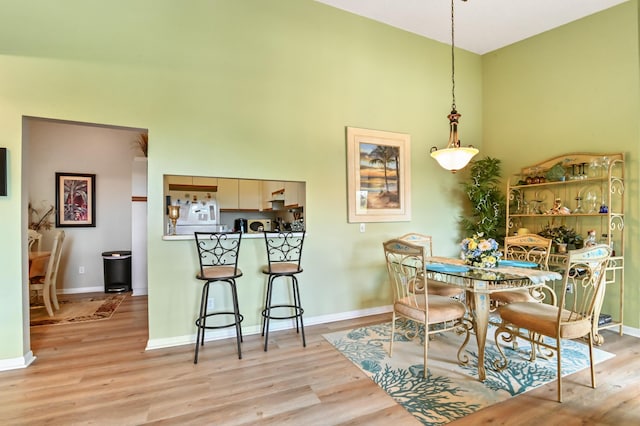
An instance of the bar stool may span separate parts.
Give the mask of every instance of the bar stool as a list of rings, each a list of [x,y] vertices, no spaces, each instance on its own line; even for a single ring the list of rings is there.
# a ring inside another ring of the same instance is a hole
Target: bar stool
[[[264,351],[267,352],[268,344],[269,320],[274,319],[296,319],[296,333],[302,332],[303,347],[306,347],[306,342],[302,317],[304,312],[301,303],[297,274],[303,272],[300,263],[305,233],[304,231],[286,232],[274,232],[264,231],[268,263],[261,271],[268,276],[267,286],[264,309],[262,313],[263,320],[262,329],[262,334],[265,338]],[[273,283],[279,277],[290,278],[293,292],[293,303],[272,304]],[[271,310],[289,309],[289,312],[276,315]]]
[[[199,257],[200,269],[196,276],[197,279],[204,281],[201,298],[199,315],[195,322],[197,329],[194,364],[198,363],[198,356],[199,346],[204,344],[205,330],[210,329],[219,329],[235,326],[237,344],[238,358],[242,359],[241,348],[242,337],[241,324],[244,318],[240,313],[235,278],[242,277],[242,272],[237,265],[242,234],[238,232],[220,233],[195,232],[195,239]],[[211,283],[225,283],[230,285],[232,293],[233,311],[223,311],[207,312],[209,289]],[[207,319],[216,316],[228,316],[233,314],[233,321],[219,325],[207,325]]]

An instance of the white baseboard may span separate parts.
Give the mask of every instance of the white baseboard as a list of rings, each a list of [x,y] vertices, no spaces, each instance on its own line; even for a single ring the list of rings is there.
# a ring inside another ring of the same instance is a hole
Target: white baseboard
[[[635,337],[640,338],[640,329],[627,326],[623,326],[623,332],[625,335],[629,335]]]
[[[354,311],[313,317],[304,317],[304,324],[308,326],[358,318],[368,316],[391,312],[392,306],[386,306]],[[190,335],[178,336],[169,338],[153,339],[148,340],[146,350],[152,350],[183,345],[194,344],[196,337],[195,333]],[[223,339],[235,336],[235,329],[231,328],[205,332],[205,341],[211,341]],[[270,331],[277,331],[295,328],[295,321],[291,320],[271,320]],[[243,335],[250,335],[257,334],[261,332],[259,325],[241,328]]]
[[[0,359],[0,371],[4,371],[25,368],[35,361],[36,357],[34,356],[32,351],[30,351],[22,357],[7,359]]]

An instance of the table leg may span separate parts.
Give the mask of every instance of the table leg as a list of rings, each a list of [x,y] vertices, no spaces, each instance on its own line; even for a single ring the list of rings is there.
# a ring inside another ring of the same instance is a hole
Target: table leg
[[[478,350],[478,375],[480,381],[484,381],[486,377],[485,360],[485,349],[489,318],[489,313],[490,299],[488,294],[484,293],[481,293],[477,292],[467,292],[467,300],[470,304],[469,309],[473,319],[475,333]]]

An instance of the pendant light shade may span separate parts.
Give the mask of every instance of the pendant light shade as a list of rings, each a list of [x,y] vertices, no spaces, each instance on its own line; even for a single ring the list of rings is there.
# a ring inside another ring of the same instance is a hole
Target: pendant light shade
[[[461,147],[458,135],[458,127],[460,115],[454,108],[448,116],[450,123],[450,134],[447,148],[438,150],[435,146],[431,150],[431,157],[437,161],[441,167],[454,173],[459,170],[465,167],[476,154],[480,151],[473,147]]]
[[[451,35],[452,81],[452,105],[451,112],[448,116],[450,128],[450,133],[447,147],[443,149],[439,149],[435,146],[431,148],[431,157],[435,159],[441,167],[454,173],[459,170],[465,167],[476,154],[480,151],[472,146],[462,147],[459,138],[458,131],[459,119],[462,115],[457,112],[455,98],[455,60],[454,51],[455,47],[454,36],[454,0],[451,0]]]

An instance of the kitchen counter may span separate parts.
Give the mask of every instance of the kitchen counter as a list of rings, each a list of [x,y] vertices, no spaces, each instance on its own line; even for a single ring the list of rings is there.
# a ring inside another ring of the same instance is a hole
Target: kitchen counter
[[[161,240],[168,241],[192,240],[196,239],[195,238],[194,234],[178,234],[176,235],[163,235]],[[242,239],[251,239],[264,238],[262,233],[251,234],[249,233],[245,233],[242,235]]]

